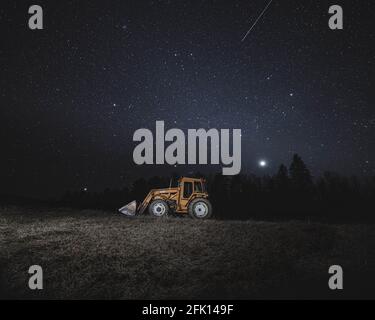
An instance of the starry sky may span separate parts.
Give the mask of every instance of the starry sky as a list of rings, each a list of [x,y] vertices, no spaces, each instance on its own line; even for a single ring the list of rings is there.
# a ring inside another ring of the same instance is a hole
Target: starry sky
[[[348,175],[369,176],[375,174],[375,119],[373,78],[375,57],[374,38],[375,25],[373,15],[375,7],[371,1],[274,0],[244,41],[242,39],[270,0],[224,1],[219,0],[195,1],[112,1],[6,1],[0,4],[2,41],[0,47],[0,138],[1,148],[0,171],[0,192],[36,196],[54,196],[70,189],[102,190],[106,187],[120,187],[135,178],[179,172],[187,174],[193,170],[208,172],[221,172],[221,166],[190,167],[150,166],[135,166],[132,155],[136,143],[132,141],[134,131],[141,127],[155,130],[155,120],[164,120],[167,128],[217,128],[242,129],[242,173],[273,174],[281,163],[289,164],[293,153],[299,153],[316,177],[327,169]],[[344,8],[344,30],[333,31],[328,28],[328,7],[336,3]],[[31,31],[28,27],[28,7],[33,4],[41,5],[44,11],[44,30]]]

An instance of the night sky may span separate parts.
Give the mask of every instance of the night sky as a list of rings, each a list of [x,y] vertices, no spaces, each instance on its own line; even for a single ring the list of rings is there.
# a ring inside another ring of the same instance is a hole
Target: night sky
[[[92,1],[2,1],[0,5],[1,34],[0,59],[1,70],[0,85],[0,192],[36,196],[58,195],[69,189],[101,190],[107,187],[121,187],[136,178],[167,174],[174,171],[186,174],[198,169],[204,172],[221,172],[221,166],[193,167],[135,166],[132,154],[137,143],[132,141],[134,130],[148,128],[155,132],[155,120],[164,120],[167,128],[193,128],[242,129],[242,173],[274,174],[281,162],[289,165],[293,153],[299,153],[316,177],[327,169],[348,175],[369,176],[375,174],[374,49],[374,1],[358,1],[274,0],[245,40],[241,40],[270,0],[224,1]],[[328,8],[335,3],[344,7],[344,30],[334,32],[328,28]],[[44,11],[44,30],[31,31],[28,27],[28,7],[33,4],[41,5]],[[267,165],[261,167],[260,160],[265,160]]]

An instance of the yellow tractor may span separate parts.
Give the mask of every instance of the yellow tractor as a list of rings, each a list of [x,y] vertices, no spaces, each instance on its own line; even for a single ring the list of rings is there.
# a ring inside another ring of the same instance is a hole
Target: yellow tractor
[[[119,209],[120,212],[126,215],[131,216],[144,213],[147,208],[150,214],[157,217],[161,217],[166,216],[170,213],[187,214],[196,219],[206,219],[212,216],[212,206],[208,199],[208,194],[206,188],[206,181],[202,179],[183,177],[178,180],[178,186],[161,189],[152,189],[137,209],[137,202],[135,200]]]

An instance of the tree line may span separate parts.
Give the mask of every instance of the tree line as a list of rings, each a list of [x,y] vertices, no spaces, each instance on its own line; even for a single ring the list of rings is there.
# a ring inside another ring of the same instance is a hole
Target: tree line
[[[301,157],[295,154],[289,167],[281,164],[275,175],[266,175],[261,177],[251,174],[247,175],[225,176],[218,174],[206,176],[198,173],[192,176],[207,178],[209,196],[214,209],[214,216],[219,219],[314,219],[328,221],[353,221],[374,220],[373,207],[375,192],[375,177],[360,180],[356,177],[347,177],[331,172],[325,172],[321,177],[314,179]],[[66,193],[58,204],[78,208],[108,209],[113,210],[133,200],[142,201],[151,189],[169,187],[171,179],[175,184],[179,176],[175,173],[172,177],[163,177],[155,176],[148,179],[141,178],[136,180],[130,188],[125,187],[121,189],[107,189],[99,193],[83,191]]]

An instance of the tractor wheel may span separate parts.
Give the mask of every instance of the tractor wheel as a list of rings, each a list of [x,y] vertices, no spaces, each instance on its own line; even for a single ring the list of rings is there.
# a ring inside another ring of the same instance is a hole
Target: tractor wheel
[[[165,201],[161,200],[153,200],[149,206],[149,213],[154,216],[157,217],[164,217],[168,215],[169,208],[167,203]]]
[[[189,205],[188,211],[191,217],[195,219],[207,219],[211,217],[212,213],[212,206],[211,204],[207,199],[203,198],[197,198],[199,199],[194,199]]]

